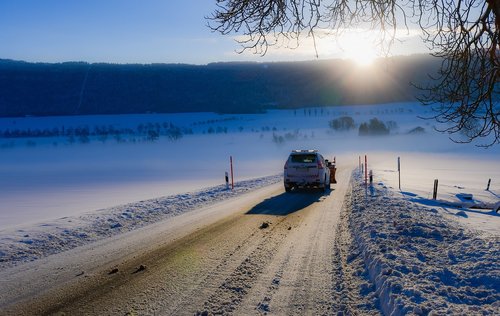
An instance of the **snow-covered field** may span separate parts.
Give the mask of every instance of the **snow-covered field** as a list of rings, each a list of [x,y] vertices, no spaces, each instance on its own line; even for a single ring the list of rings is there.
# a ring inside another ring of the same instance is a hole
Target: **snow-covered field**
[[[368,156],[368,169],[373,172],[374,186],[366,190],[358,185],[361,178],[357,178],[353,189],[351,222],[353,233],[378,294],[384,314],[462,313],[463,304],[472,306],[465,314],[498,314],[500,286],[498,263],[500,259],[500,215],[490,209],[500,200],[500,146],[485,149],[469,144],[454,144],[448,137],[433,130],[433,121],[420,120],[417,116],[431,116],[427,109],[413,103],[369,106],[355,106],[318,109],[272,110],[265,114],[239,115],[221,115],[213,113],[29,118],[0,118],[0,133],[10,130],[62,130],[111,126],[122,134],[90,135],[85,138],[63,136],[0,138],[0,269],[37,259],[141,227],[281,180],[282,165],[291,149],[316,148],[328,159],[336,158],[339,169],[358,166],[359,157]],[[342,116],[351,116],[357,125],[375,117],[394,126],[389,136],[358,136],[357,130],[335,131],[328,127],[329,121]],[[160,133],[158,138],[125,131],[138,129],[162,126],[177,126],[185,133],[182,137],[173,139]],[[236,186],[234,193],[225,189],[224,174],[229,168],[229,156],[233,157]],[[437,200],[432,199],[433,179],[439,179]],[[401,191],[398,184],[397,157],[401,157]],[[426,130],[421,134],[407,133],[419,126]],[[490,190],[485,190],[490,178]]]
[[[352,254],[353,258],[361,255],[369,272],[370,278],[375,285],[382,311],[387,315],[498,315],[500,311],[500,235],[486,237],[457,224],[455,220],[444,217],[442,213],[435,208],[428,207],[397,193],[381,183],[365,187],[362,173],[356,171],[351,195],[348,202],[352,210],[350,220],[351,230],[360,250]],[[497,234],[500,226],[496,225]]]
[[[398,192],[399,196],[409,201],[434,209],[447,217],[458,221],[468,227],[492,235],[500,236],[500,214],[492,210],[500,200],[499,180],[500,174],[500,155],[489,156],[485,155],[436,153],[390,153],[386,152],[370,154],[369,170],[373,171],[374,183],[382,183],[386,186]],[[433,201],[433,187],[435,178],[438,182],[437,199]],[[399,190],[399,179],[397,165],[397,157],[400,157],[401,181],[401,190]],[[490,190],[486,190],[490,179]]]
[[[177,194],[223,183],[225,171],[229,171],[229,157],[233,156],[236,181],[279,173],[290,150],[296,148],[316,148],[329,157],[337,156],[340,163],[347,160],[357,163],[358,155],[388,151],[392,153],[380,166],[381,170],[394,170],[395,156],[403,156],[403,188],[416,188],[419,195],[433,185],[421,177],[407,178],[411,173],[419,175],[431,165],[435,176],[429,175],[431,179],[445,170],[451,177],[439,179],[445,183],[462,187],[461,179],[466,179],[472,185],[467,190],[486,187],[487,178],[492,178],[492,196],[480,196],[487,201],[498,199],[498,190],[500,182],[500,168],[493,167],[500,155],[499,148],[486,150],[470,145],[459,145],[450,142],[447,137],[432,130],[432,121],[418,120],[417,115],[430,116],[429,109],[410,103],[371,106],[345,107],[318,109],[273,110],[265,114],[239,115],[220,115],[213,113],[179,114],[153,114],[108,116],[0,118],[0,132],[8,130],[63,130],[112,126],[124,130],[167,123],[192,132],[175,141],[161,135],[158,140],[149,141],[139,135],[91,136],[88,141],[75,137],[0,138],[0,229],[17,228],[63,217],[82,215],[90,211],[167,195]],[[356,130],[338,133],[328,127],[328,122],[341,116],[350,116],[359,124],[375,117],[385,122],[393,121],[398,125],[388,137],[359,137]],[[424,154],[426,163],[409,165],[416,153]],[[419,135],[406,134],[417,126],[423,127],[427,133]],[[483,167],[486,160],[490,166],[488,171]]]

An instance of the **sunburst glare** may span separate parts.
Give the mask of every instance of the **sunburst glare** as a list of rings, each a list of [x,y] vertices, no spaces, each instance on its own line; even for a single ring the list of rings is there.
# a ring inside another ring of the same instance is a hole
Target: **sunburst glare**
[[[343,52],[344,58],[351,60],[360,66],[368,66],[372,64],[376,58],[380,55],[379,51],[376,46],[374,36],[370,32],[352,31],[342,35],[339,39],[338,43],[339,47]]]

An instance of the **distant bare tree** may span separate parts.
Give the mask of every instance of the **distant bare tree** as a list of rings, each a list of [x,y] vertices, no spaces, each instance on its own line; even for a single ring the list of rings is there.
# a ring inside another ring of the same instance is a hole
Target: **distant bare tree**
[[[360,0],[216,0],[218,7],[209,18],[209,26],[215,31],[225,34],[235,34],[242,35],[237,40],[241,45],[242,51],[251,50],[255,53],[265,55],[270,46],[288,47],[297,47],[304,36],[311,37],[315,44],[317,36],[337,36],[346,30],[357,27],[380,31],[380,47],[387,53],[395,40],[398,27],[409,29],[409,25],[418,25],[422,32],[422,37],[434,56],[439,57],[442,61],[441,68],[432,85],[420,87],[424,92],[420,99],[423,103],[432,106],[436,114],[433,118],[445,125],[441,131],[454,135],[459,132],[466,137],[452,138],[456,142],[470,142],[481,137],[487,142],[482,146],[489,146],[500,143],[500,107],[497,102],[499,90],[500,1],[496,0],[383,0],[379,1]]]

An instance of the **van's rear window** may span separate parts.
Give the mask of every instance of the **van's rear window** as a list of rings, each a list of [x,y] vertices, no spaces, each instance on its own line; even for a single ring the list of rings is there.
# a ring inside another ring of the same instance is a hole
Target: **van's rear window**
[[[316,162],[316,155],[314,154],[298,154],[294,155],[291,155],[291,162],[296,163],[312,163]]]

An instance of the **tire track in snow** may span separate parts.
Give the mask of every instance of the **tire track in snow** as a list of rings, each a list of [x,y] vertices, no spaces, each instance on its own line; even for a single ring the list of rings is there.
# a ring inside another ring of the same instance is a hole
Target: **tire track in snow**
[[[318,315],[325,314],[330,308],[329,292],[330,284],[328,275],[331,275],[331,266],[327,263],[331,262],[331,252],[330,247],[333,234],[325,227],[331,225],[331,220],[326,212],[322,211],[320,216],[313,221],[308,221],[308,225],[316,225],[308,230],[309,234],[305,238],[311,242],[302,254],[302,258],[298,272],[298,278],[295,282],[295,289],[291,301],[293,307],[292,314],[302,314],[306,311],[312,312],[312,314]]]
[[[324,196],[321,201],[300,212],[301,220],[291,232],[274,257],[234,314],[249,314],[249,310],[259,314],[300,315],[306,314],[319,315],[329,315],[336,314],[334,299],[332,288],[337,281],[334,275],[334,242],[343,200],[348,187],[350,172],[342,170],[339,175],[339,184],[330,196]]]
[[[287,233],[276,233],[285,223],[287,218],[283,218],[273,225],[270,230],[251,254],[244,259],[241,263],[223,282],[208,299],[203,305],[202,310],[196,313],[200,315],[217,314],[226,314],[234,312],[245,296],[256,281],[258,275],[262,273],[264,269],[272,259],[276,251],[282,243],[287,238]]]
[[[264,197],[273,196],[280,193],[279,186],[274,185],[260,192],[250,193],[239,199],[204,209],[200,213],[181,215],[172,222],[160,222],[151,230],[144,230],[126,236],[125,243],[120,240],[115,240],[98,247],[99,258],[104,258],[104,265],[95,266],[97,258],[86,258],[86,256],[71,256],[66,259],[79,262],[79,258],[92,259],[93,263],[85,269],[85,275],[76,277],[69,269],[66,285],[55,283],[48,288],[37,283],[38,294],[32,293],[33,298],[26,304],[13,305],[12,309],[31,315],[28,310],[45,310],[60,311],[69,314],[115,314],[119,311],[127,312],[131,311],[147,315],[155,313],[169,314],[169,308],[175,308],[179,301],[192,301],[182,295],[199,286],[204,276],[213,272],[214,266],[237,246],[250,244],[245,238],[255,231],[260,223],[258,218],[243,215]],[[131,274],[141,264],[147,265],[147,270],[138,274]],[[114,253],[113,260],[105,258],[107,252],[101,253],[106,249]],[[119,272],[109,276],[109,268],[119,267]],[[32,270],[31,277],[40,277],[40,273]],[[25,280],[23,269],[17,276]],[[114,248],[121,245],[121,251],[116,254]],[[221,218],[212,222],[209,217]],[[63,265],[54,261],[54,266]],[[93,253],[93,247],[86,252]]]
[[[294,225],[290,215],[282,216],[293,213],[316,201],[319,195],[290,195],[282,193],[271,197],[254,206],[230,225],[226,227],[225,235],[227,239],[232,239],[235,246],[232,251],[221,254],[219,263],[208,271],[200,271],[199,279],[203,281],[198,282],[181,298],[179,303],[174,306],[171,301],[169,306],[162,310],[162,313],[176,315],[194,313],[193,307],[198,307],[198,311],[203,312],[205,305],[214,292],[218,290],[233,274],[237,274],[243,270],[249,271],[249,267],[256,268],[246,259],[259,257],[261,253],[266,253],[270,251],[267,246],[262,246],[269,244],[270,238],[274,238],[278,235],[285,239],[290,225]],[[251,225],[252,232],[246,239],[240,239],[242,227],[247,227]],[[258,229],[263,221],[270,222],[270,227],[266,229]],[[210,243],[216,245],[221,241],[211,240]],[[283,203],[286,199],[290,203]],[[254,272],[253,276],[258,275]]]
[[[326,315],[335,313],[332,307],[332,295],[331,291],[333,270],[333,253],[332,248],[335,236],[337,235],[336,227],[339,220],[339,215],[349,179],[349,171],[344,169],[339,172],[338,176],[340,185],[336,185],[336,190],[316,209],[312,211],[305,224],[302,238],[309,241],[309,243],[299,243],[300,248],[295,256],[296,265],[295,278],[293,282],[292,292],[288,299],[289,303],[284,312],[291,315],[301,315],[305,313],[315,315]]]
[[[242,262],[238,259],[242,256],[248,256],[257,246],[260,240],[256,235],[260,232],[254,231],[231,251],[212,269],[200,275],[201,280],[192,290],[188,291],[178,298],[178,303],[162,311],[166,314],[175,315],[179,315],[192,308],[192,306],[201,305],[204,301],[202,293],[208,291],[206,290],[215,288],[227,277],[228,271],[234,271],[238,266]]]

